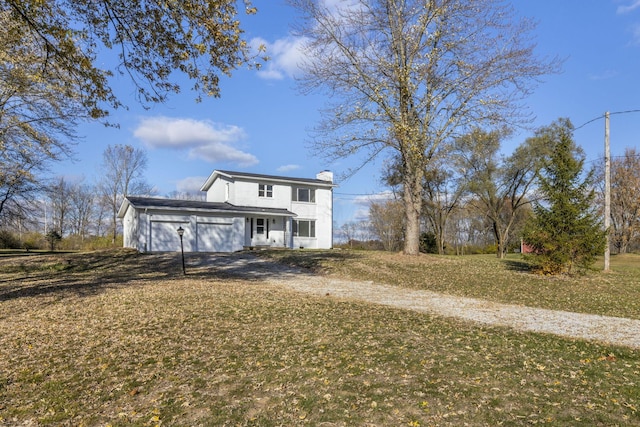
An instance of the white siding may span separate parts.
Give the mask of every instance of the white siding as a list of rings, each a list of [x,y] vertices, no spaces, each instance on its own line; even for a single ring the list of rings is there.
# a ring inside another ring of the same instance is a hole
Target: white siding
[[[266,181],[251,181],[237,180],[233,183],[231,192],[230,203],[240,206],[248,206],[266,208],[288,208],[291,202],[291,186]],[[273,189],[273,197],[259,197],[258,192],[259,184],[272,185]]]
[[[123,216],[124,246],[142,251],[180,251],[180,240],[176,230],[179,226],[185,230],[183,241],[185,252],[230,252],[242,250],[244,246],[269,245],[273,247],[306,248],[330,249],[333,243],[332,190],[330,172],[323,172],[317,176],[326,179],[326,183],[275,177],[270,178],[260,177],[234,176],[230,178],[222,174],[213,174],[210,181],[205,184],[208,188],[206,198],[208,202],[227,202],[242,208],[251,207],[246,215],[220,211],[203,214],[180,209],[178,204],[170,208],[151,208],[135,209],[131,204]],[[315,237],[294,237],[292,231],[292,220],[315,221]],[[292,202],[292,191],[293,187],[315,189],[315,202]],[[257,219],[264,219],[268,225],[268,234],[256,235]],[[272,197],[259,197],[259,184],[272,185]],[[296,216],[280,215],[267,211],[262,215],[258,212],[262,209],[283,209],[291,212]]]
[[[316,230],[316,234],[314,238],[304,237],[294,237],[293,247],[297,248],[301,247],[305,248],[322,249],[327,249],[332,247],[333,241],[332,235],[333,231],[332,204],[332,190],[310,186],[308,188],[315,188],[315,203],[295,202],[291,203],[291,211],[297,215],[293,220],[304,220],[315,221]],[[304,185],[297,185],[301,188],[305,188]]]
[[[192,241],[194,240],[193,231],[188,221],[175,221],[168,219],[162,218],[162,216],[156,216],[151,222],[150,247],[152,252],[177,252],[181,251],[180,242],[180,238],[177,232],[177,228],[181,227],[185,230],[183,236],[184,252],[191,252],[193,249]]]
[[[130,206],[126,212],[124,217],[122,221],[123,225],[123,246],[126,248],[132,248],[140,251],[139,245],[138,220],[138,212]]]
[[[212,202],[226,202],[233,203],[233,184],[229,185],[229,197],[228,201],[226,195],[227,189],[227,183],[231,182],[225,177],[221,176],[215,181],[209,189],[206,194],[206,200]]]
[[[230,218],[218,217],[198,217],[197,222],[197,252],[235,252],[243,249],[244,225],[244,219],[241,217]]]

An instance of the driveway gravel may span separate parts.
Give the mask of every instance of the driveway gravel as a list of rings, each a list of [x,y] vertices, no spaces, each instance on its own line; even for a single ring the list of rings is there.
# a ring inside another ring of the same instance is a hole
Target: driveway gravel
[[[588,340],[640,349],[640,320],[552,310],[493,302],[484,300],[440,294],[428,291],[408,289],[365,281],[352,281],[314,275],[306,271],[247,254],[239,255],[208,258],[207,263],[212,262],[214,267],[231,275],[253,280],[259,280],[295,291],[327,297],[364,301],[404,309],[418,311],[490,325],[510,327],[517,330],[552,334],[570,338]]]

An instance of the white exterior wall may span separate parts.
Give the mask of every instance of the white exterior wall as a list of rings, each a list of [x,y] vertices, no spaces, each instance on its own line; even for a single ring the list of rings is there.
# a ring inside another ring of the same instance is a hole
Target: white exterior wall
[[[234,204],[233,199],[233,184],[226,177],[220,176],[211,186],[206,193],[206,201],[213,202],[227,202]],[[226,200],[226,189],[228,183],[230,191],[229,200]]]
[[[317,217],[316,228],[316,235],[318,248],[328,249],[333,247],[333,202],[332,189],[325,189],[316,190]]]
[[[333,240],[332,235],[333,231],[332,204],[332,190],[310,186],[298,185],[299,188],[315,188],[315,203],[299,202],[291,202],[290,210],[297,215],[293,220],[315,220],[316,234],[314,238],[310,237],[299,237],[297,236],[293,238],[293,247],[297,248],[301,247],[305,248],[324,249],[332,248]]]
[[[248,206],[262,208],[286,209],[296,214],[293,220],[308,220],[315,221],[316,231],[315,237],[294,237],[292,233],[292,219],[277,217],[275,224],[272,217],[253,214],[244,217],[244,245],[249,246],[268,245],[278,247],[327,249],[333,247],[333,201],[332,188],[318,186],[311,182],[296,182],[293,178],[291,183],[277,181],[273,182],[266,179],[237,178],[232,181],[220,174],[208,189],[206,200],[212,202],[228,202],[237,206]],[[292,201],[292,191],[294,187],[315,189],[315,203],[296,202]],[[255,232],[255,221],[258,217],[270,220],[269,236],[257,236]],[[259,184],[272,185],[273,189],[273,197],[258,197]],[[319,179],[326,179],[329,185],[333,176],[329,171],[318,174]],[[251,220],[254,220],[254,235],[251,235]]]
[[[248,206],[266,208],[288,208],[291,203],[291,186],[265,181],[258,182],[254,181],[236,180],[232,185],[231,196],[229,202],[238,206]],[[258,197],[259,184],[272,185],[273,189],[273,197]],[[222,201],[220,200],[211,200],[214,201]]]
[[[295,214],[295,218],[271,217],[266,212],[264,216],[255,213],[244,216],[244,246],[251,246],[267,245],[277,247],[327,249],[333,247],[333,188],[315,182],[298,181],[293,177],[289,183],[287,178],[283,178],[284,183],[278,180],[271,181],[267,178],[259,177],[242,177],[234,176],[232,180],[223,175],[218,175],[207,190],[207,202],[228,202],[237,206],[249,206],[259,208],[287,209]],[[293,220],[302,220],[315,221],[316,232],[314,237],[303,237],[293,236]],[[315,190],[315,203],[296,202],[292,201],[292,191],[294,187],[299,188],[309,188]],[[259,217],[270,221],[269,236],[256,234],[256,221]],[[271,185],[273,189],[273,197],[258,197],[259,184]],[[333,179],[333,174],[327,170],[317,174],[317,179],[325,181],[330,185]]]
[[[136,210],[131,207],[129,207],[126,212],[124,218],[122,219],[123,227],[123,247],[128,248],[132,248],[138,250],[140,250],[138,242],[139,235],[138,232],[138,214]]]
[[[285,243],[285,238],[291,233],[289,223],[288,225],[289,217],[252,215],[245,218],[245,229],[244,234],[246,246],[257,246],[286,247],[291,247],[291,239],[287,239]],[[257,233],[257,218],[261,218],[268,222],[268,227],[265,223],[265,233],[261,234]],[[252,220],[253,222],[253,237],[252,234]]]

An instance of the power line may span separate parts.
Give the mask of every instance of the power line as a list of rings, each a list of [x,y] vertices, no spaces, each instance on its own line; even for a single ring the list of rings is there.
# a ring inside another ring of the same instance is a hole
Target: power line
[[[605,114],[601,114],[603,115],[594,118],[590,120],[575,128],[574,127],[574,131],[578,130],[595,121],[605,118]],[[634,113],[639,113],[640,109],[633,109],[635,110],[630,110],[615,112],[610,113],[610,115],[616,115]]]

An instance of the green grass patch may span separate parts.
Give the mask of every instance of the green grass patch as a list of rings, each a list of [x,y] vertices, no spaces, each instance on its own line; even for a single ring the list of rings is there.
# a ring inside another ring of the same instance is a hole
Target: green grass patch
[[[257,280],[249,281],[220,276],[206,266],[192,267],[184,278],[175,256],[143,256],[132,253],[95,253],[71,259],[73,267],[62,271],[46,270],[12,271],[4,260],[0,267],[0,425],[171,426],[212,425],[220,426],[387,425],[397,426],[522,425],[640,425],[640,354],[633,350],[473,324],[405,310],[293,293]],[[317,262],[325,271],[375,263],[383,259],[350,256],[338,260]],[[381,280],[406,271],[381,263]],[[503,265],[480,256],[470,268]],[[432,264],[448,265],[457,260],[435,257]],[[504,275],[523,273],[506,266]]]

